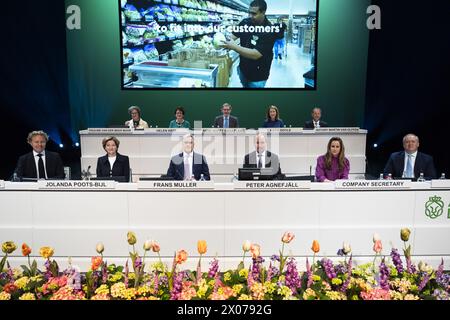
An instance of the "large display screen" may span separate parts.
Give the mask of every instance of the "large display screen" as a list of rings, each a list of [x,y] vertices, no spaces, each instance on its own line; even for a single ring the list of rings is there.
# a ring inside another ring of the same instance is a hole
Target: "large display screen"
[[[318,0],[265,0],[215,0],[119,0],[121,39],[121,69],[123,89],[172,89],[177,88],[194,89],[299,89],[314,90],[316,86]]]

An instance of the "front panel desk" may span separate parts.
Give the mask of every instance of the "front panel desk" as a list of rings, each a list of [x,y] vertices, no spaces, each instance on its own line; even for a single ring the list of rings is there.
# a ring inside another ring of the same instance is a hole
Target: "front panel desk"
[[[207,260],[217,256],[221,258],[221,269],[236,265],[242,256],[242,244],[245,239],[261,244],[263,256],[279,253],[281,235],[286,231],[294,231],[296,238],[286,251],[299,258],[299,262],[304,263],[304,256],[311,256],[311,244],[314,239],[320,240],[320,255],[334,258],[343,241],[350,242],[356,263],[373,260],[372,233],[379,233],[383,242],[383,254],[389,255],[391,244],[400,249],[404,246],[399,235],[401,227],[408,227],[413,231],[410,239],[415,257],[437,265],[442,256],[448,265],[450,257],[450,180],[435,180],[431,182],[346,180],[333,183],[312,183],[305,181],[283,181],[218,183],[210,182],[145,181],[137,183],[116,183],[112,181],[44,181],[36,183],[23,183],[3,182],[0,186],[0,241],[13,240],[20,246],[24,241],[33,248],[33,255],[37,255],[41,246],[49,245],[55,247],[55,256],[65,265],[69,255],[77,265],[88,267],[91,256],[96,255],[95,246],[100,241],[105,244],[105,255],[110,263],[114,262],[124,264],[129,251],[126,235],[129,230],[136,231],[140,253],[145,239],[155,239],[160,243],[162,256],[171,263],[175,250],[186,249],[191,257],[197,256],[196,241],[202,238],[208,242]],[[25,262],[17,249],[11,261],[16,265]],[[192,268],[198,259],[190,259]]]
[[[97,159],[105,154],[101,142],[104,137],[115,135],[120,141],[119,152],[130,157],[130,164],[133,174],[133,181],[138,181],[140,176],[158,176],[167,172],[171,156],[182,151],[182,136],[188,133],[193,133],[195,140],[195,151],[205,154],[212,176],[216,182],[231,182],[232,177],[242,165],[245,155],[254,150],[254,137],[257,131],[242,128],[236,129],[225,129],[213,128],[196,130],[153,128],[141,130],[102,128],[91,128],[80,132],[81,148],[81,168],[85,169],[91,166],[91,172],[95,173]],[[315,130],[304,130],[300,128],[275,128],[273,129],[259,129],[259,131],[267,134],[268,149],[279,155],[282,172],[288,175],[305,175],[314,174],[317,157],[325,153],[329,139],[334,136],[339,136],[343,139],[346,150],[346,155],[350,162],[350,175],[354,177],[365,174],[365,155],[367,130],[356,128],[323,128]]]

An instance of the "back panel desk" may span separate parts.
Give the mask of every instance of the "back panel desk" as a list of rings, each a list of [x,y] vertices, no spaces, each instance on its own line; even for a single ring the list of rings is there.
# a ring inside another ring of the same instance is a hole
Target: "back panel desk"
[[[195,151],[205,154],[212,175],[215,181],[224,182],[230,182],[232,177],[242,165],[245,154],[254,151],[254,137],[257,130],[235,129],[202,129],[191,131],[184,129],[159,129],[155,128],[132,132],[130,129],[94,128],[80,131],[81,151],[81,168],[86,169],[90,164],[92,173],[95,173],[97,158],[105,154],[101,142],[104,137],[115,135],[120,141],[119,152],[130,157],[130,164],[133,174],[133,181],[137,181],[140,176],[152,176],[166,174],[171,156],[182,151],[181,139],[183,135],[190,132],[194,134],[195,144]],[[365,174],[365,155],[367,130],[356,128],[324,128],[316,130],[304,130],[300,128],[282,128],[280,129],[260,129],[261,132],[267,133],[268,149],[279,155],[282,172],[288,175],[305,175],[314,174],[317,157],[325,153],[329,139],[334,136],[342,137],[346,150],[346,155],[350,162],[350,173],[352,177]]]
[[[311,183],[307,189],[289,189],[295,181],[283,188],[271,187],[263,189],[257,187],[239,188],[239,184],[206,182],[209,188],[189,189],[168,189],[163,186],[169,182],[147,182],[123,184],[96,181],[91,183],[113,183],[110,189],[82,188],[90,182],[78,181],[84,184],[77,188],[55,187],[45,188],[36,183],[18,183],[6,182],[0,190],[0,241],[13,240],[20,246],[24,241],[31,246],[35,256],[41,246],[49,245],[55,247],[55,256],[65,264],[69,255],[76,264],[88,266],[91,256],[96,255],[95,246],[100,241],[105,244],[105,255],[110,263],[115,262],[124,264],[129,250],[126,238],[127,231],[135,231],[139,242],[137,247],[142,254],[142,244],[147,239],[155,239],[160,243],[162,255],[170,262],[175,250],[186,249],[191,257],[197,255],[196,244],[201,238],[208,242],[208,259],[218,255],[222,265],[235,266],[242,257],[242,244],[244,240],[251,240],[261,245],[263,255],[268,256],[279,253],[281,235],[286,231],[293,231],[297,238],[288,246],[286,251],[300,258],[299,262],[304,262],[304,256],[311,255],[311,244],[314,239],[320,240],[321,249],[320,254],[334,258],[343,241],[351,243],[356,263],[373,260],[372,233],[379,233],[383,242],[383,254],[389,255],[391,244],[400,249],[402,245],[399,234],[401,228],[408,227],[412,230],[411,242],[415,259],[422,258],[436,265],[444,258],[447,269],[450,258],[450,184],[432,188],[429,183],[410,183],[410,187],[396,190],[383,188],[365,189],[340,188],[332,183]],[[17,264],[24,262],[18,249],[11,260]],[[195,265],[197,259],[189,259]],[[77,183],[68,180],[66,184]],[[159,187],[151,184],[162,183]],[[362,180],[347,180],[353,182]]]

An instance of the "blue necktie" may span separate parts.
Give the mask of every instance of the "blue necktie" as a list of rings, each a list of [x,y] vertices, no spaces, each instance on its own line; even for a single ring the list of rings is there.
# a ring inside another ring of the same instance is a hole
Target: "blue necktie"
[[[224,123],[223,127],[225,128],[229,128],[228,120],[229,122],[228,117],[227,117],[225,118],[224,119]]]
[[[412,155],[408,154],[408,158],[406,168],[406,177],[408,178],[412,178],[414,177],[413,173],[412,160]]]

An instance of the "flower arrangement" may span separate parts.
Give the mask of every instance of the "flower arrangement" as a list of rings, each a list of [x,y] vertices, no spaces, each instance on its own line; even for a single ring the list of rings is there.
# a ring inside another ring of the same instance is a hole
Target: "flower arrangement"
[[[207,241],[198,240],[197,247],[200,256],[196,270],[183,270],[182,266],[190,257],[184,249],[174,253],[172,267],[166,265],[161,261],[159,244],[153,240],[146,240],[143,245],[144,253],[142,257],[136,248],[137,238],[133,232],[127,233],[127,241],[132,249],[129,253],[130,257],[124,266],[108,265],[103,255],[105,249],[102,243],[96,245],[97,256],[92,257],[90,270],[83,273],[69,261],[69,267],[61,273],[55,260],[50,260],[55,251],[50,247],[41,247],[39,253],[45,260],[42,270],[38,269],[36,261],[30,262],[31,248],[26,244],[22,244],[22,254],[28,258],[28,265],[22,265],[20,269],[12,269],[7,260],[9,255],[17,249],[16,243],[9,241],[2,244],[3,257],[0,263],[0,300],[199,300],[203,299],[216,300],[410,300],[426,299],[450,300],[450,274],[445,272],[443,259],[436,270],[421,261],[416,266],[411,259],[411,246],[406,244],[409,240],[410,229],[401,229],[400,235],[405,244],[403,251],[406,268],[397,248],[392,248],[389,256],[383,256],[380,236],[375,234],[373,239],[375,256],[373,263],[354,265],[350,244],[344,243],[337,253],[345,260],[334,262],[326,256],[316,262],[316,255],[320,250],[319,240],[313,240],[311,249],[313,253],[312,265],[306,257],[306,270],[300,272],[295,257],[285,255],[284,250],[296,237],[292,232],[286,232],[281,238],[281,249],[278,255],[274,255],[266,262],[261,253],[261,246],[246,240],[243,244],[243,257],[236,269],[221,271],[218,258],[212,260],[207,271],[202,272],[201,258],[207,251]],[[159,261],[146,268],[145,258],[150,251],[157,254]],[[247,252],[251,254],[251,262],[248,268],[244,266]]]

